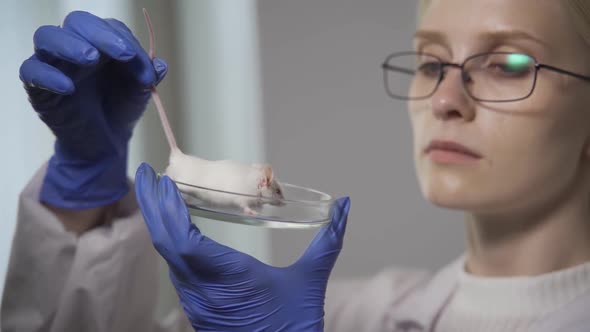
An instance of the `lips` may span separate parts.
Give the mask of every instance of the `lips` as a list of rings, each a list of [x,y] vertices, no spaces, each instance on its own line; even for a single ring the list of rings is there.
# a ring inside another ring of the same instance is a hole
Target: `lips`
[[[426,148],[424,152],[427,154],[432,151],[435,150],[447,151],[452,152],[459,153],[475,158],[482,158],[481,154],[459,143],[451,141],[437,140],[433,140]]]

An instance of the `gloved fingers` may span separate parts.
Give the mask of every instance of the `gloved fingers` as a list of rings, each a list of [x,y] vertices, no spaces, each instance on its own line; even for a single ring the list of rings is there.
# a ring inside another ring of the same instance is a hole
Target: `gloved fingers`
[[[46,25],[40,27],[35,31],[33,40],[36,53],[44,57],[48,55],[49,57],[66,61],[73,64],[84,65],[82,66],[91,65],[97,63],[100,57],[99,51],[89,43],[72,32],[59,27]]]
[[[167,261],[171,261],[175,260],[174,247],[166,230],[162,222],[162,217],[159,208],[159,198],[158,200],[159,189],[157,176],[152,168],[146,163],[142,163],[136,171],[135,180],[135,190],[138,203],[154,246],[157,250]]]
[[[115,19],[105,19],[106,23],[110,26],[132,46],[133,50],[137,56],[130,60],[128,64],[125,65],[125,69],[142,85],[145,87],[153,86],[156,82],[157,78],[152,61],[147,53],[140,44],[133,34],[125,24]]]
[[[19,75],[22,82],[29,88],[37,88],[50,91],[50,92],[63,95],[67,95],[72,94],[75,90],[74,84],[70,78],[56,68],[48,64],[38,60],[36,56],[34,55],[24,61],[19,70]]]
[[[165,77],[168,71],[168,65],[165,60],[155,57],[152,61],[156,74],[157,77],[155,85],[158,85]]]
[[[163,217],[162,221],[179,255],[192,271],[191,273],[200,273],[204,275],[212,276],[229,273],[231,271],[239,270],[239,266],[245,261],[246,255],[210,239],[202,234],[198,228],[192,222],[185,203],[175,183],[169,177],[165,176],[161,180],[159,185],[160,195],[160,209]]]
[[[159,204],[163,220],[163,223],[173,243],[177,246],[187,246],[190,242],[191,231],[190,226],[192,223],[188,209],[181,195],[174,182],[167,176],[163,176],[159,184],[160,195],[158,204]],[[199,231],[197,236],[202,236]]]
[[[350,199],[347,197],[343,197],[337,200],[332,212],[332,218],[330,223],[322,228],[314,238],[300,259],[294,264],[299,264],[309,266],[318,267],[322,269],[327,269],[327,273],[331,270],[341,250],[345,232],[350,206]]]
[[[343,240],[346,229],[347,221],[350,208],[350,197],[343,197],[339,199],[338,198],[337,203],[338,209],[335,209],[330,225],[334,234],[339,241]]]
[[[104,20],[87,12],[79,11],[74,11],[67,15],[63,24],[63,28],[74,33],[84,40],[85,40],[101,52],[111,58],[123,62],[128,62],[137,55],[133,45],[125,38],[124,38]]]

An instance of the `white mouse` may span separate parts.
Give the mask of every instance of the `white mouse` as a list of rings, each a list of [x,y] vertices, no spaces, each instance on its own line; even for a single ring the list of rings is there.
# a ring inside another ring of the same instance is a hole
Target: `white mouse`
[[[169,164],[164,173],[176,182],[185,199],[189,203],[195,199],[204,201],[215,206],[231,206],[241,208],[246,215],[257,215],[255,208],[260,208],[263,204],[282,205],[283,193],[282,188],[270,165],[266,164],[245,164],[229,160],[208,160],[185,154],[178,147],[164,108],[155,86],[151,86],[151,93],[160,117],[165,134],[171,150]],[[149,31],[150,44],[149,57],[153,59],[155,46],[154,35],[150,19],[147,10],[143,9],[144,14]],[[199,189],[194,186],[212,189],[215,190]]]

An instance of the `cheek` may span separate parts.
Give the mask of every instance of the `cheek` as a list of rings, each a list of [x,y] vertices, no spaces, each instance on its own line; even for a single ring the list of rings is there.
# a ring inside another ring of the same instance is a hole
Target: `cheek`
[[[428,129],[434,127],[429,122],[433,121],[434,119],[431,113],[429,104],[424,101],[410,101],[408,104],[409,117],[412,130],[414,152],[415,156],[420,146],[423,146],[426,135],[425,135],[424,131]]]
[[[544,110],[523,107],[537,105],[533,103],[522,103],[518,113],[481,108],[477,109],[477,117],[473,122],[453,125],[460,133],[472,139],[470,143],[481,151],[485,158],[475,165],[444,165],[435,163],[423,156],[421,151],[430,130],[445,127],[417,105],[409,109],[414,133],[414,142],[416,169],[421,189],[426,199],[439,206],[465,210],[497,210],[501,207],[507,207],[517,204],[531,204],[536,199],[546,199],[532,193],[555,195],[571,184],[578,168],[586,131],[579,123],[580,117],[572,113],[572,109],[564,109],[564,105],[552,105],[546,102]],[[567,112],[559,114],[555,112]]]

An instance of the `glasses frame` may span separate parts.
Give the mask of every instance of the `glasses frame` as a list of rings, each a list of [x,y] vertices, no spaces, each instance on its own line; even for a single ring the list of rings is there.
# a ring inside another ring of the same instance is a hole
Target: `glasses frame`
[[[582,80],[586,82],[590,82],[590,77],[557,67],[539,62],[532,56],[525,53],[517,52],[489,52],[479,53],[469,56],[461,63],[444,62],[439,57],[426,52],[405,51],[390,54],[382,64],[384,84],[387,94],[394,99],[409,100],[420,100],[432,97],[444,79],[446,73],[444,69],[447,67],[454,67],[461,70],[462,84],[464,91],[474,100],[482,102],[511,102],[523,100],[529,98],[533,93],[537,82],[538,70],[545,69]],[[503,100],[491,100],[474,97],[465,85],[468,72],[465,71],[465,64],[474,58],[486,55],[492,55],[494,54],[519,54],[529,56],[534,62],[534,80],[530,91],[526,96],[519,98]],[[406,55],[426,55],[438,60],[441,65],[441,69],[438,80],[432,92],[426,96],[422,97],[411,97],[395,95],[390,90],[387,77],[388,71],[398,72],[415,75],[415,71],[410,69],[392,66],[387,63],[393,58]]]

